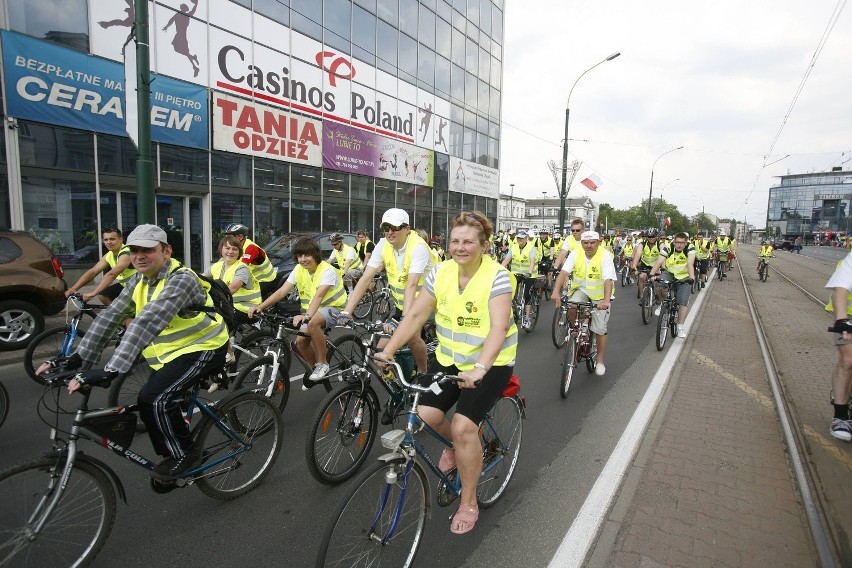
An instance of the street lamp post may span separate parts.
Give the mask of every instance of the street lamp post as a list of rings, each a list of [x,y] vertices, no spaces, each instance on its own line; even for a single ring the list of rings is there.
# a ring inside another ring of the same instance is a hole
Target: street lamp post
[[[670,181],[665,184],[661,187],[659,191],[659,195],[660,203],[662,203],[663,199],[663,190],[669,185],[677,181],[679,181],[679,177],[675,179]]]
[[[511,183],[510,186],[511,191],[510,196],[510,206],[509,223],[509,227],[506,227],[508,231],[513,225],[514,210],[513,205],[513,200],[514,188],[515,184]]]
[[[558,230],[563,231],[565,223],[565,203],[568,191],[567,184],[568,152],[568,137],[570,109],[570,98],[575,86],[584,75],[601,64],[612,60],[620,56],[620,52],[615,52],[596,64],[589,68],[580,75],[571,87],[566,104],[564,134],[562,164],[562,176],[560,194],[559,226]]]
[[[653,183],[654,169],[656,164],[658,160],[669,153],[673,152],[680,149],[684,148],[684,146],[679,146],[661,154],[654,162],[652,165],[651,175],[651,179],[649,192],[648,215],[651,215],[652,207],[652,199]]]
[[[542,191],[542,223],[541,229],[544,229],[545,225],[545,205],[546,191]]]

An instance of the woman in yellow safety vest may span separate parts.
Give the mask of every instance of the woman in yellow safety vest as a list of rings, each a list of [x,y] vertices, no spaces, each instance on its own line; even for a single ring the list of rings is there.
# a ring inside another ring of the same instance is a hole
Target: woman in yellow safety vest
[[[243,248],[236,235],[225,235],[221,240],[219,246],[220,260],[212,265],[209,273],[210,277],[223,281],[228,287],[232,295],[234,304],[236,321],[240,323],[249,323],[248,310],[259,305],[262,299],[259,285],[255,282],[247,265],[241,262]],[[226,363],[231,365],[235,360],[232,339],[229,343]]]
[[[479,516],[476,489],[482,466],[482,450],[478,433],[478,424],[500,396],[511,377],[517,349],[518,332],[511,315],[511,304],[514,286],[512,274],[485,253],[494,228],[482,212],[462,212],[452,223],[449,246],[451,259],[440,264],[431,271],[420,294],[378,358],[393,362],[395,352],[420,330],[430,315],[435,313],[438,342],[436,361],[430,371],[460,376],[464,382],[443,387],[442,394],[424,393],[418,408],[420,418],[448,440],[452,439],[454,449],[444,451],[438,464],[442,471],[458,470],[462,484],[460,505],[453,518],[450,531],[462,535],[472,530]],[[450,424],[444,415],[457,401],[456,411]]]

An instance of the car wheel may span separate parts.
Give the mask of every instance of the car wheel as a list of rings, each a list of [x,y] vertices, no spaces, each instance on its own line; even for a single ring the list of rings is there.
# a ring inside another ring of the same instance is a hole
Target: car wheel
[[[0,301],[0,350],[4,351],[25,348],[35,336],[42,332],[44,328],[44,317],[40,310],[28,302],[18,300]]]

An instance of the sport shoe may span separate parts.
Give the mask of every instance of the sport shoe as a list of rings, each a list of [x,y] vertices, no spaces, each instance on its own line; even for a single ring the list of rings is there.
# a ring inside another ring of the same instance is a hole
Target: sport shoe
[[[167,479],[179,477],[184,473],[192,469],[197,466],[201,458],[201,452],[194,445],[193,448],[185,453],[183,457],[172,457],[162,460],[154,469],[152,475],[160,479]]]
[[[852,441],[852,420],[845,420],[834,418],[831,425],[830,432],[833,437],[840,440],[849,442]]]
[[[324,363],[318,363],[314,368],[313,373],[308,377],[312,381],[318,381],[323,379],[328,373],[330,369],[329,365]]]
[[[234,353],[229,351],[226,355],[225,362],[226,365],[231,365],[235,363],[236,362],[236,358]]]
[[[606,371],[606,367],[604,363],[597,363],[596,366],[595,370],[595,374],[598,376],[602,376],[604,375]]]
[[[654,310],[654,316],[659,316],[661,312],[661,305],[656,305],[656,306]]]
[[[680,338],[684,338],[688,335],[687,334],[684,327],[679,325],[677,337]]]

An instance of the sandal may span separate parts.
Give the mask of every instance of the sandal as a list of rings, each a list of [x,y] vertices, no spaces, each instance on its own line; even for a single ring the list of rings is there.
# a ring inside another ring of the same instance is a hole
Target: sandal
[[[445,448],[442,452],[439,462],[439,468],[441,472],[446,473],[456,468],[455,452],[453,449]]]
[[[479,513],[478,509],[475,509],[461,504],[453,518],[450,530],[453,534],[460,535],[470,532],[474,527],[478,519]]]

